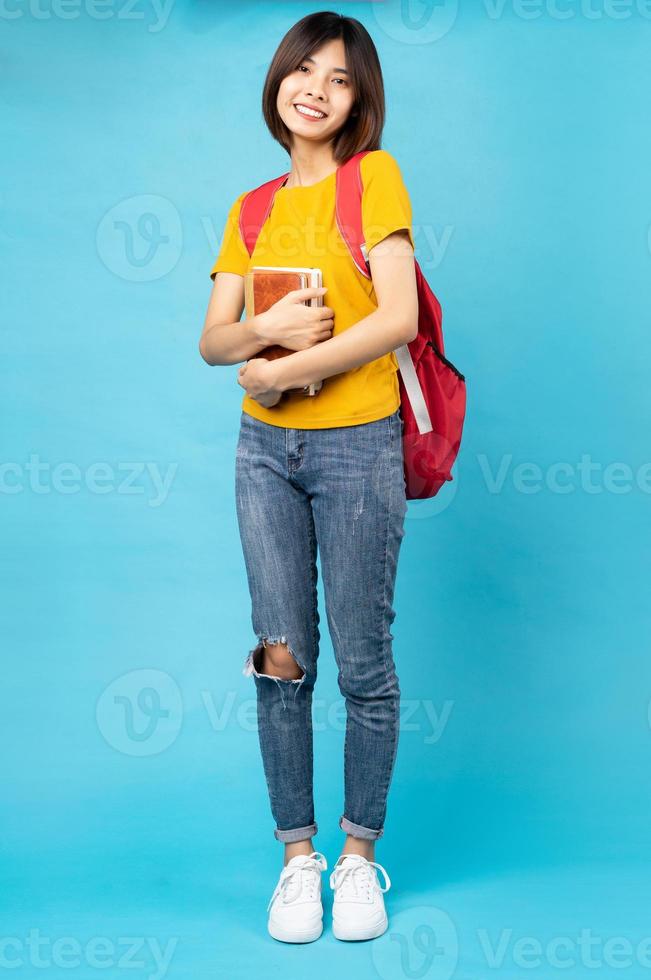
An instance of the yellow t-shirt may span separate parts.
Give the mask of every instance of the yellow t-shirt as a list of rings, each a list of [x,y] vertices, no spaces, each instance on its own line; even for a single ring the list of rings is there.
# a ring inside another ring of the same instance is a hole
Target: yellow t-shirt
[[[244,275],[251,266],[320,267],[327,290],[323,303],[334,310],[334,337],[378,309],[373,283],[358,271],[338,230],[335,215],[336,172],[312,185],[277,189],[271,212],[261,230],[251,258],[241,238],[238,225],[243,193],[233,202],[226,222],[220,253],[210,273],[211,277],[222,271]],[[392,351],[379,358],[350,370],[324,379],[321,390],[314,396],[286,392],[275,406],[267,409],[245,393],[241,410],[257,419],[282,427],[313,429],[344,426],[374,421],[393,413],[400,405],[397,359]],[[411,204],[396,159],[384,149],[367,153],[360,163],[363,186],[362,209],[364,239],[368,250],[396,230],[407,229],[413,247]]]

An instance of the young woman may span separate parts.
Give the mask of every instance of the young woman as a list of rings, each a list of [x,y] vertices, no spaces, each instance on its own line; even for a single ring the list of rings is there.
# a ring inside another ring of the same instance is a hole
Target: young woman
[[[384,121],[383,79],[375,45],[360,21],[329,12],[309,14],[290,29],[273,57],[264,86],[262,111],[270,132],[291,157],[291,171],[277,196],[250,258],[237,227],[243,192],[230,208],[219,256],[210,274],[215,279],[200,343],[201,356],[211,366],[245,362],[237,381],[245,389],[236,456],[236,506],[252,605],[252,625],[259,642],[246,659],[244,673],[253,676],[257,692],[259,741],[277,839],[285,844],[285,863],[269,903],[268,929],[273,937],[286,942],[309,942],[322,934],[321,871],[327,868],[326,858],[311,847],[316,828],[312,790],[313,750],[311,708],[319,648],[316,558],[319,550],[330,633],[347,712],[344,759],[345,805],[338,824],[347,836],[329,881],[334,891],[333,924],[335,937],[352,941],[380,936],[388,926],[383,894],[391,885],[385,869],[374,861],[374,842],[383,835],[387,799],[398,743],[400,689],[392,654],[393,594],[406,507],[397,362],[393,350],[416,337],[418,314],[410,200],[394,157],[379,147]],[[336,170],[359,150],[370,150],[361,160],[363,225],[373,282],[359,273],[338,233],[335,215]],[[244,274],[253,265],[321,267],[324,287],[291,292],[265,313],[239,322],[244,308]],[[295,352],[271,361],[256,355],[272,343]],[[300,389],[316,381],[324,382],[318,394],[307,398]],[[306,298],[324,295],[322,308],[305,305]]]

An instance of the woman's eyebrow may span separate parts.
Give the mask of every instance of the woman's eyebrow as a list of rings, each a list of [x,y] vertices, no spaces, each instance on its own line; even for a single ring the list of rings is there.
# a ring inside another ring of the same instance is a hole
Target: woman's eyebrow
[[[344,68],[333,68],[332,71],[342,73],[348,75],[348,71]],[[310,62],[314,64],[316,63],[313,58],[309,57],[307,57],[303,60]]]

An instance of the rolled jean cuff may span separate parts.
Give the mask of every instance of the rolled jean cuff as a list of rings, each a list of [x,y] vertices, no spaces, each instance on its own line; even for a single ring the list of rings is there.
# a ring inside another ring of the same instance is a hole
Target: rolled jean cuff
[[[304,827],[286,830],[281,830],[277,828],[273,831],[276,839],[284,843],[290,843],[309,839],[317,834],[318,828],[316,823]]]
[[[374,840],[382,837],[384,832],[383,828],[376,830],[359,825],[352,822],[342,815],[339,822],[340,828],[348,834],[354,837],[369,840]]]

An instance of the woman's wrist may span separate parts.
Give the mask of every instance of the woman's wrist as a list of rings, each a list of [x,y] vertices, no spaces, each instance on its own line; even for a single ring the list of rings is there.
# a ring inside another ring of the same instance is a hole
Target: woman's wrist
[[[253,333],[260,344],[260,350],[275,343],[270,335],[270,324],[269,311],[265,311],[255,315],[248,320],[248,324]]]
[[[271,383],[271,387],[278,391],[284,392],[295,386],[287,379],[287,372],[282,370],[283,367],[282,362],[286,360],[288,356],[275,358],[269,362],[269,368]]]

